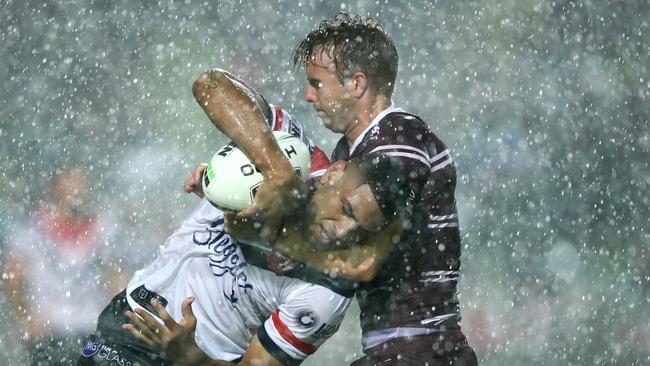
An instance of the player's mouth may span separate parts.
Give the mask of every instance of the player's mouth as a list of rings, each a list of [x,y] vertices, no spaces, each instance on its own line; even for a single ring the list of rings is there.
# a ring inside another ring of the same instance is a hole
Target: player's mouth
[[[323,244],[329,244],[332,242],[332,238],[327,232],[325,228],[322,224],[320,224],[315,227],[315,235],[318,240]]]

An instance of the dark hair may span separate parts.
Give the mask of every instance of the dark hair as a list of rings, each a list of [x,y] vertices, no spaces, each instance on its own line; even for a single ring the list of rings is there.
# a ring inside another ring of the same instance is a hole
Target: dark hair
[[[352,17],[344,13],[340,13],[330,20],[324,20],[320,23],[319,28],[309,33],[296,47],[293,53],[294,67],[306,66],[316,48],[322,46],[317,52],[326,53],[332,60],[335,66],[335,72],[341,82],[359,72],[364,73],[367,77],[370,89],[375,93],[384,95],[390,98],[393,92],[398,68],[398,56],[395,43],[385,30],[383,25],[376,19],[371,17],[364,19],[358,16]]]
[[[369,185],[378,204],[384,216],[384,224],[390,223],[395,217],[407,215],[410,212],[412,204],[416,194],[415,189],[408,178],[408,174],[399,160],[384,154],[368,154],[357,159],[362,183]]]

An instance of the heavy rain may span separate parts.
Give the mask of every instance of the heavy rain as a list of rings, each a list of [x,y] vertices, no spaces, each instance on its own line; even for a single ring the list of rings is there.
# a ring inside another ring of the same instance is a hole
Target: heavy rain
[[[0,4],[0,260],[3,281],[0,302],[0,365],[27,365],[32,354],[47,351],[56,337],[85,337],[94,331],[98,314],[136,271],[150,263],[167,237],[195,207],[198,198],[183,192],[183,182],[197,164],[207,161],[228,139],[215,129],[192,96],[192,81],[212,67],[229,70],[301,121],[307,133],[329,156],[340,137],[327,130],[302,94],[307,83],[303,69],[293,67],[291,56],[295,45],[322,20],[343,12],[379,18],[395,41],[400,59],[394,104],[421,117],[451,150],[458,175],[456,197],[462,242],[462,268],[458,291],[463,331],[482,365],[650,365],[650,107],[650,2],[613,0],[357,1],[68,1],[4,0]],[[70,209],[89,220],[57,235],[94,235],[98,245],[76,254],[85,265],[74,267],[61,282],[42,269],[59,260],[45,244],[34,220],[48,220],[59,188],[67,180],[79,197],[66,196]],[[354,302],[340,328],[304,365],[344,365],[362,356],[359,306]],[[15,259],[20,253],[40,272],[29,276]],[[74,365],[83,347],[67,360]]]

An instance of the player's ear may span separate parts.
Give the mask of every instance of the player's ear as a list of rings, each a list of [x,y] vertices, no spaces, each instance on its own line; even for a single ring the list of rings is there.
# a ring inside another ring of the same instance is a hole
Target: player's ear
[[[337,181],[342,177],[345,170],[346,162],[342,160],[339,160],[330,165],[324,174],[322,175],[320,180],[321,184],[329,183],[333,183]]]
[[[362,97],[369,88],[367,76],[361,72],[357,72],[352,76],[353,84],[353,88],[351,93],[354,97],[358,99]]]

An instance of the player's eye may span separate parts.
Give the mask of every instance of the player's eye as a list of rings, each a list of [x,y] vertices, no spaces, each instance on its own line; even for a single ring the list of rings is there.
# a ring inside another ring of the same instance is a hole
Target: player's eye
[[[312,87],[316,89],[320,89],[323,83],[318,80],[311,79],[310,78],[309,83]]]
[[[342,201],[342,208],[344,215],[345,215],[355,220],[356,220],[356,218],[352,209],[350,202],[346,199],[345,199],[343,200]]]

